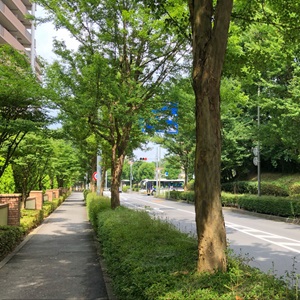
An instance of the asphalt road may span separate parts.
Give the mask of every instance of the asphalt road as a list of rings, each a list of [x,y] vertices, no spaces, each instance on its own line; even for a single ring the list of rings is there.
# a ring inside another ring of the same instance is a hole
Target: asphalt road
[[[262,216],[256,216],[248,214],[236,212],[229,209],[224,209],[223,212],[225,220],[227,235],[229,246],[235,254],[244,258],[251,266],[256,267],[265,272],[269,272],[279,277],[283,276],[287,280],[295,277],[295,274],[300,274],[300,226],[280,221],[269,220]],[[189,204],[159,199],[154,197],[136,193],[121,193],[121,204],[130,208],[141,210],[147,210],[150,214],[163,219],[175,225],[181,231],[188,233],[196,238],[195,214],[193,205]]]

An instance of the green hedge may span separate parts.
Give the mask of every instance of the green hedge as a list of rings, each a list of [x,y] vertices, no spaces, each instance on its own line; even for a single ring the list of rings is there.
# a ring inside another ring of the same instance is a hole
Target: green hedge
[[[90,191],[92,190],[86,189],[83,191],[84,201],[86,201],[87,195],[92,192]]]
[[[256,182],[242,181],[235,181],[237,182],[233,182],[223,183],[221,186],[222,191],[231,193],[244,194],[257,194],[258,192],[258,183]],[[261,182],[261,195],[281,196],[284,197],[289,196],[289,191],[286,186],[282,186],[268,182]],[[299,194],[300,192],[300,187],[299,189]]]
[[[44,217],[44,211],[42,210],[22,209],[21,214],[20,225],[24,233],[27,233],[32,229],[36,227],[43,221]]]
[[[295,195],[299,195],[300,193],[300,183],[296,183],[292,184],[289,188],[289,195],[291,196]]]
[[[46,217],[50,215],[65,199],[65,197],[60,197],[57,199],[58,198],[51,200],[53,201],[44,201],[42,209],[43,211],[44,217]]]
[[[22,239],[24,233],[21,227],[7,226],[0,226],[0,260],[13,250],[16,245],[19,244]]]
[[[103,196],[99,196],[95,193],[89,193],[88,195],[87,193],[86,204],[88,212],[88,217],[93,227],[96,227],[97,225],[97,215],[99,211],[100,210],[105,208],[110,207],[110,202],[109,198]]]
[[[261,213],[279,216],[284,217],[296,217],[296,218],[300,217],[300,200],[291,198],[283,197],[278,197],[262,196],[260,197],[248,195],[244,195],[241,197],[239,197],[238,202],[239,207],[246,210]]]
[[[222,206],[238,207],[250,211],[284,217],[300,218],[300,197],[295,195],[291,197],[260,196],[248,194],[235,194],[223,192],[222,191],[221,196]],[[174,200],[184,200],[193,203],[194,201],[194,192],[186,192],[172,191],[169,196]]]
[[[130,186],[125,186],[125,184],[122,188],[122,192],[127,192],[130,188]]]
[[[182,200],[186,201],[190,203],[194,203],[195,194],[194,191],[189,191],[185,192],[181,191],[171,191],[165,194],[167,199],[176,200]]]

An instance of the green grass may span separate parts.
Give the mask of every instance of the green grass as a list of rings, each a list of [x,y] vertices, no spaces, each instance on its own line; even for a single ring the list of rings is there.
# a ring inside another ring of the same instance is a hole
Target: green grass
[[[290,290],[287,284],[248,266],[239,258],[228,254],[228,269],[227,273],[205,274],[196,273],[197,249],[197,244],[196,240],[178,231],[171,225],[160,220],[151,218],[146,212],[138,212],[121,207],[114,210],[110,210],[110,201],[106,198],[87,195],[87,208],[94,211],[88,213],[93,217],[93,221],[102,250],[102,254],[107,265],[108,271],[113,283],[113,287],[118,299],[127,300],[140,300],[195,299],[244,299],[298,299],[295,290]]]
[[[300,174],[291,174],[273,173],[262,173],[261,176],[261,181],[264,182],[274,183],[275,184],[289,186],[294,184],[295,183],[300,183]],[[250,178],[250,181],[257,181],[257,176],[254,176]]]

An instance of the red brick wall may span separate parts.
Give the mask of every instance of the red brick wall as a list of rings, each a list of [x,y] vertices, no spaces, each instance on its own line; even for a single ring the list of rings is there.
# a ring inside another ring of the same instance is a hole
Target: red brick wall
[[[19,226],[20,224],[20,210],[21,198],[21,194],[0,194],[0,203],[3,204],[7,204],[9,205],[8,218],[8,225],[15,226]]]
[[[41,191],[31,191],[29,195],[30,199],[32,196],[32,198],[36,198],[36,209],[40,210],[42,209],[43,201],[43,192]]]
[[[46,192],[45,192],[48,196],[48,201],[53,201],[53,197],[54,199],[53,195],[53,191],[51,190],[46,190]]]
[[[54,198],[57,199],[59,198],[59,189],[52,189],[53,195]]]

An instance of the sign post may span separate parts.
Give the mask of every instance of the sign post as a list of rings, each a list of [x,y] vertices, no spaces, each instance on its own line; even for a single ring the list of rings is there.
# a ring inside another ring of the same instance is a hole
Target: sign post
[[[132,169],[133,161],[129,161],[130,167],[130,192],[132,192],[132,176],[133,178],[132,173]]]
[[[96,177],[97,181],[97,195],[100,196],[100,192],[101,178],[101,164],[100,166],[101,160],[101,151],[102,150],[98,149],[97,158],[97,179]]]

